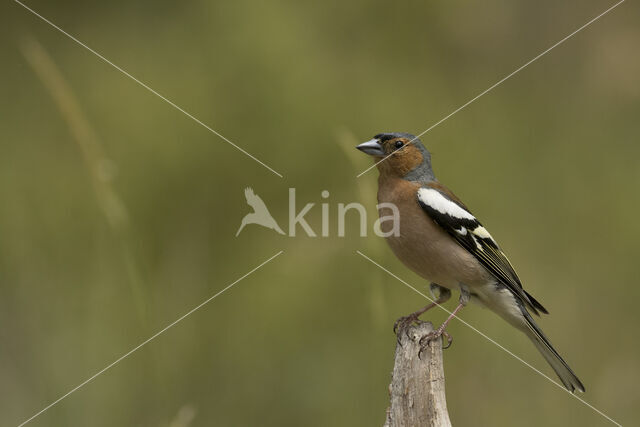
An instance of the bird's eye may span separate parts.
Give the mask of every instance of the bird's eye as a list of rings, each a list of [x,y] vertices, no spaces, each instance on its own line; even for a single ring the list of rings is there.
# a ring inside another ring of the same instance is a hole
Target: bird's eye
[[[395,148],[397,149],[401,148],[404,144],[403,141],[399,140],[398,139],[395,143]]]

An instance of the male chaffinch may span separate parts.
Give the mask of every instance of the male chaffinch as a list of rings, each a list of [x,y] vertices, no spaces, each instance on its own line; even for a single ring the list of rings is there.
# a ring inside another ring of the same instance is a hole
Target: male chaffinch
[[[549,314],[546,309],[524,289],[511,264],[494,239],[469,210],[452,192],[435,178],[431,163],[431,156],[420,140],[408,133],[382,133],[356,147],[376,160],[379,173],[378,203],[393,203],[399,211],[399,233],[391,233],[393,225],[386,221],[381,221],[381,227],[393,252],[410,269],[431,282],[430,289],[437,301],[399,320],[395,324],[403,327],[417,320],[420,315],[429,309],[448,300],[452,290],[460,290],[459,304],[445,322],[433,332],[421,340],[422,344],[444,334],[451,341],[445,329],[450,320],[471,300],[490,309],[527,335],[556,373],[566,388],[573,393],[576,389],[584,392],[584,386],[553,346],[528,312]],[[381,210],[380,217],[389,215]]]

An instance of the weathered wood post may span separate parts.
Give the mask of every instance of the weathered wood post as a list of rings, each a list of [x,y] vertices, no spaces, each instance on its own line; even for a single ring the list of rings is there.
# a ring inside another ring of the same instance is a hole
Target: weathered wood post
[[[399,331],[399,341],[396,346],[394,366],[391,383],[389,387],[390,397],[390,402],[384,427],[450,427],[451,425],[446,405],[445,386],[442,351],[442,338],[430,342],[427,348],[419,356],[420,348],[419,339],[433,330],[433,325],[427,321],[418,324],[412,325],[403,331]]]

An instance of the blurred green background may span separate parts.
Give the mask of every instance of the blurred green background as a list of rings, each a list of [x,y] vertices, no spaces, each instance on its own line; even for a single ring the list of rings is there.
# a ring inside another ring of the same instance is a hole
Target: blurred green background
[[[359,237],[355,214],[348,221],[346,238],[336,238],[337,204],[357,201],[367,204],[369,230],[375,218],[376,170],[355,178],[371,161],[351,147],[381,131],[420,132],[613,4],[605,1],[533,2],[234,1],[52,2],[32,0],[30,6],[284,175],[276,176],[16,4],[7,0],[0,5],[0,133],[0,412],[2,425],[17,425],[216,292],[279,251],[283,254],[31,422],[32,426],[299,426],[373,426],[383,424],[395,343],[391,328],[395,319],[426,304],[421,297],[356,254],[361,251],[425,292],[429,284],[399,264],[380,236]],[[640,345],[637,339],[639,285],[640,83],[640,7],[629,1],[424,136],[438,177],[466,201],[507,251],[528,290],[552,312],[540,324],[587,386],[586,400],[624,425],[637,422]],[[602,417],[455,320],[449,329],[456,341],[445,353],[448,405],[454,426],[609,425]],[[286,228],[288,187],[296,187],[298,204],[317,203],[306,218],[317,233],[321,226],[321,190],[330,191],[331,237],[287,237],[254,225],[233,237],[248,208],[242,189],[251,185]],[[462,317],[555,379],[552,372],[526,339],[489,311],[472,306]],[[76,98],[79,111],[65,109],[53,95]],[[437,309],[424,317],[439,324],[446,315]],[[56,68],[67,83],[52,81]]]

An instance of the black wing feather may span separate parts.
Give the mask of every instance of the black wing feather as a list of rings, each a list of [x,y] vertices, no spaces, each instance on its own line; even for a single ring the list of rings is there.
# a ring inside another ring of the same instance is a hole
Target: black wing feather
[[[511,264],[492,237],[474,234],[473,231],[483,226],[476,218],[458,218],[442,212],[425,203],[418,196],[418,202],[428,216],[449,234],[464,248],[468,251],[490,272],[503,284],[524,304],[534,313],[539,315],[538,310],[547,313],[546,309],[523,289],[521,282]],[[471,214],[466,208],[443,192],[433,188],[425,187],[426,189],[436,191],[449,201],[456,204]]]

